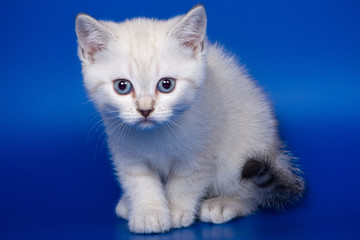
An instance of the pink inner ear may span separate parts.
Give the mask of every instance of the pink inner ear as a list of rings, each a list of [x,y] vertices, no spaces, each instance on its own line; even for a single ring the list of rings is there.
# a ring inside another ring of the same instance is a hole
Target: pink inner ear
[[[192,49],[195,53],[196,51],[197,50],[199,46],[193,41],[185,41],[181,43],[183,44],[182,45],[186,47],[187,48],[189,48]]]
[[[85,46],[84,45],[85,50],[89,56],[93,57],[96,53],[101,51],[105,49],[108,42],[110,38],[107,34],[107,33],[100,31],[94,31],[88,35],[84,44]]]
[[[88,44],[90,45],[87,47],[87,54],[92,57],[93,57],[94,54],[103,50],[104,48],[105,50],[105,45],[103,44],[97,43],[93,44],[95,43],[91,44],[92,45]]]
[[[94,45],[86,44],[86,46],[81,47],[81,51],[84,58],[89,58],[89,60],[94,61],[94,55],[98,52],[99,52],[104,49],[104,46],[98,45]],[[87,56],[89,57],[86,57]]]
[[[195,55],[198,51],[199,52],[203,51],[204,47],[204,40],[199,43],[194,36],[193,38],[186,39],[182,39],[181,44],[183,46],[188,49],[191,49]]]

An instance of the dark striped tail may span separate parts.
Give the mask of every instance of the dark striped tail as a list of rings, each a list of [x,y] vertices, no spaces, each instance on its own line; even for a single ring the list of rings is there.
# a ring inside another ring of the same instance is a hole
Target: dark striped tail
[[[267,208],[282,208],[297,201],[303,194],[305,186],[304,182],[301,176],[299,176],[300,170],[289,163],[288,169],[284,169],[276,166],[274,161],[271,157],[264,155],[256,154],[249,158],[243,166],[241,174],[242,179],[246,181],[250,180],[263,191],[263,199],[260,205]]]

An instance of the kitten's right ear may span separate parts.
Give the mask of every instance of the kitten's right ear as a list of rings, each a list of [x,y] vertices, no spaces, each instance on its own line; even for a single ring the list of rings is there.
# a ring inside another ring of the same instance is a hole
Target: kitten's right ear
[[[198,4],[189,11],[180,21],[174,28],[171,33],[172,36],[179,41],[180,44],[187,49],[192,50],[194,54],[201,52],[203,49],[203,43],[206,33],[207,18],[205,9],[202,4]]]
[[[93,18],[88,15],[84,14],[78,14],[75,21],[76,33],[78,40],[79,47],[81,51],[80,53],[80,58],[85,58],[81,60],[93,60],[94,55],[101,50],[105,49],[110,40],[115,38],[113,34],[102,24]]]

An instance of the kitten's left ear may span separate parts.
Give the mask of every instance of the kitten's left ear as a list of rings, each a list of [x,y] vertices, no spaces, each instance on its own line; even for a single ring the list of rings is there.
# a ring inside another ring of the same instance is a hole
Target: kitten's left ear
[[[114,35],[102,24],[93,18],[88,15],[84,14],[78,14],[75,21],[76,33],[78,38],[79,50],[79,57],[83,60],[93,60],[94,55],[99,52],[105,49],[110,40],[114,39]]]
[[[189,11],[180,21],[175,27],[170,34],[174,37],[179,41],[181,45],[187,48],[192,50],[194,53],[201,52],[203,48],[203,43],[205,36],[206,32],[207,18],[204,6],[200,4],[198,4]]]

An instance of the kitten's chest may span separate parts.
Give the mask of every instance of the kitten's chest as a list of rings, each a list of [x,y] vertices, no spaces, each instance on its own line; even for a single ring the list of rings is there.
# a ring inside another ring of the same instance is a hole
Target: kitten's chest
[[[175,162],[181,161],[181,158],[177,155],[180,149],[176,148],[176,150],[170,143],[165,141],[163,142],[159,140],[146,142],[142,138],[142,142],[136,141],[136,143],[129,141],[131,139],[127,139],[118,146],[119,151],[123,153],[120,161],[132,161],[145,163],[153,170],[158,173],[162,180],[166,181],[167,176],[169,176]]]
[[[198,150],[196,146],[196,142],[198,142],[197,136],[182,132],[176,131],[160,131],[138,132],[130,132],[128,135],[120,137],[114,136],[114,139],[118,139],[116,143],[117,147],[123,152],[130,154],[140,155],[141,157],[150,161],[158,159],[164,159],[181,158],[182,155],[193,152]]]
[[[132,161],[138,161],[145,162],[151,166],[155,170],[165,177],[169,174],[175,163],[186,164],[192,156],[196,154],[198,148],[194,148],[196,140],[194,137],[190,138],[186,138],[180,134],[176,135],[173,135],[160,132],[153,132],[155,133],[133,134],[119,138],[115,136],[110,137],[112,147],[115,148],[118,153],[123,156],[123,160],[129,159]]]

